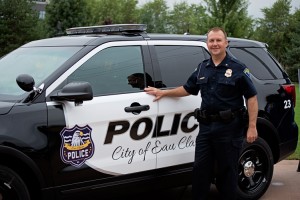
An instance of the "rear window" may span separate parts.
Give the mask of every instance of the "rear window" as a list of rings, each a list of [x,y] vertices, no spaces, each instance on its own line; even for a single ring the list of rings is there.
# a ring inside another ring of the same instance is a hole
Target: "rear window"
[[[265,49],[261,48],[230,48],[230,51],[233,55],[235,57],[246,65],[249,69],[252,75],[261,80],[268,80],[279,79],[283,78],[283,72],[279,65],[276,62]]]

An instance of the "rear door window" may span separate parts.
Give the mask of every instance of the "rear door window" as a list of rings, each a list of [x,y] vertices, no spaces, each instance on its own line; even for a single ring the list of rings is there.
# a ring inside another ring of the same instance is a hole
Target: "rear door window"
[[[268,80],[279,79],[283,78],[283,73],[280,67],[264,48],[230,48],[230,50],[234,57],[235,57],[246,65],[249,69],[252,75],[261,80]]]
[[[162,81],[166,87],[175,87],[183,85],[187,80],[192,73],[198,66],[201,62],[210,56],[204,48],[205,47],[197,46],[175,46],[160,45],[154,47],[156,52],[157,60],[161,75]]]

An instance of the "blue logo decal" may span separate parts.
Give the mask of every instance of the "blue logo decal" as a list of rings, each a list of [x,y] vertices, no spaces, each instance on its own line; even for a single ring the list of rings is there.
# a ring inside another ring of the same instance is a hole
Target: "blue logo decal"
[[[70,129],[64,128],[61,132],[60,134],[62,138],[62,142],[60,154],[62,161],[67,164],[71,164],[73,166],[77,167],[81,167],[84,163],[84,162],[92,157],[94,153],[94,144],[92,140],[91,135],[92,129],[87,125],[83,127],[80,127],[76,125],[74,127]]]
[[[246,75],[247,76],[250,78],[251,78],[251,76],[250,72],[248,68],[246,68],[245,67],[244,72]]]

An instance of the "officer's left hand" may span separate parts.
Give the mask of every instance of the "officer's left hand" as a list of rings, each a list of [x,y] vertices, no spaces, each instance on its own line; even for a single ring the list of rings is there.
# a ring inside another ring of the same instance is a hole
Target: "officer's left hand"
[[[249,143],[253,143],[258,137],[258,135],[256,127],[249,127],[247,131],[247,142]]]

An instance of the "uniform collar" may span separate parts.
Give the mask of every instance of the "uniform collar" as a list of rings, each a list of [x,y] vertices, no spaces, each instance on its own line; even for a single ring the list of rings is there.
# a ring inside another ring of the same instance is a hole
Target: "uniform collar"
[[[230,60],[231,60],[231,58],[226,52],[226,55],[222,62],[217,66],[220,67],[224,67],[228,68]],[[212,60],[212,58],[210,58],[207,62],[205,66],[206,67],[210,66],[213,67],[215,66]]]

